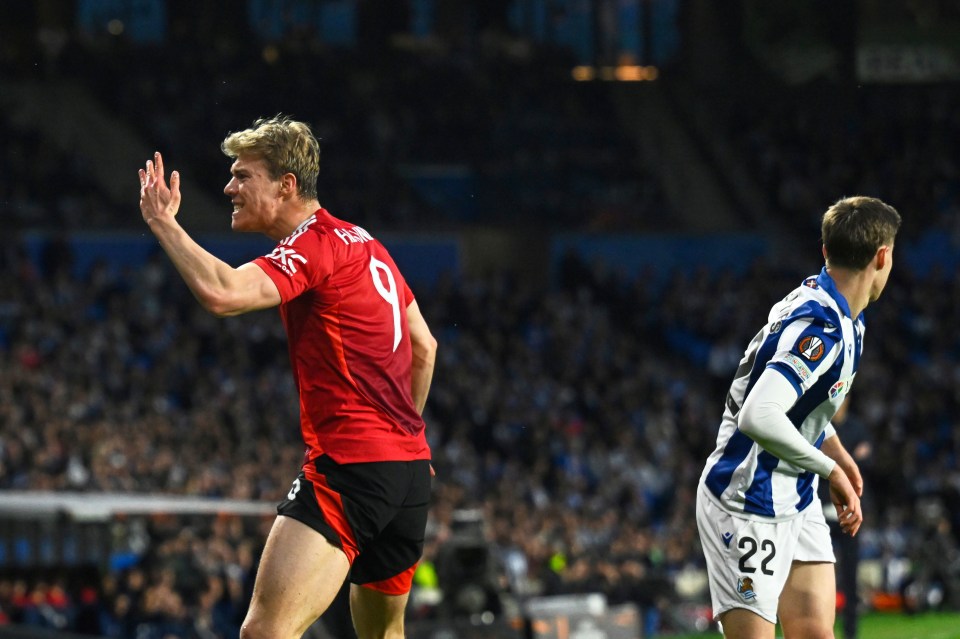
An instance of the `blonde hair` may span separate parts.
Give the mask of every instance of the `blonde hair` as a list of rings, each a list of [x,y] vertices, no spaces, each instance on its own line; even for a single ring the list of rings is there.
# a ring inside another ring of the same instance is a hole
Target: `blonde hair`
[[[304,200],[317,199],[317,178],[319,171],[320,147],[308,124],[294,120],[287,116],[279,115],[269,118],[260,118],[254,122],[252,128],[230,133],[221,144],[221,150],[229,157],[235,159],[242,154],[254,156],[262,160],[273,179],[278,179],[288,172],[296,177],[299,196]]]
[[[901,218],[896,209],[878,199],[864,196],[855,196],[839,200],[826,211],[822,220],[822,240],[830,266],[862,270],[870,263],[879,248],[884,245],[892,245],[901,223]]]

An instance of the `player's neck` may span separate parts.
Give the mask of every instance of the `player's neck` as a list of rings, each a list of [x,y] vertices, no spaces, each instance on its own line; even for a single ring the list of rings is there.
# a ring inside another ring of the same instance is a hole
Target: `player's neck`
[[[854,271],[849,269],[832,267],[827,266],[827,272],[833,280],[837,290],[847,302],[852,318],[856,318],[867,306],[870,300],[870,294],[873,282],[869,269]]]
[[[315,214],[321,207],[317,200],[311,200],[303,202],[298,201],[295,203],[291,202],[289,206],[280,211],[275,220],[273,227],[267,235],[276,241],[278,241],[289,236],[305,221]]]

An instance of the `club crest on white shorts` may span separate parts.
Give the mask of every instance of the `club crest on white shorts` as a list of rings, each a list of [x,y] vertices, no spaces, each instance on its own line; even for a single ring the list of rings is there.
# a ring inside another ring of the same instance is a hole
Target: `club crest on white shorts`
[[[754,589],[753,579],[749,577],[742,577],[738,579],[737,591],[741,598],[747,601],[755,599],[757,595]]]

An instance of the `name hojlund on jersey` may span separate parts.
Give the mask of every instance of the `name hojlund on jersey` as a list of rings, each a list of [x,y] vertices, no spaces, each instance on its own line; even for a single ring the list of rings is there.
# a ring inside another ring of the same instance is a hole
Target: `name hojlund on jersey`
[[[346,244],[357,243],[364,243],[375,239],[366,230],[359,226],[354,226],[350,229],[337,228],[333,229],[334,233]]]

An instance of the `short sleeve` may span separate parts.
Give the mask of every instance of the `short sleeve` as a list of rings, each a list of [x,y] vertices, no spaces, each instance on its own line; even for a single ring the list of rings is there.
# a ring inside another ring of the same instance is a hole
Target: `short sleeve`
[[[287,302],[323,282],[333,270],[333,258],[332,251],[323,234],[314,232],[294,233],[283,241],[270,253],[253,261],[273,280],[279,291],[283,302]]]
[[[782,336],[778,342],[777,351],[766,366],[774,369],[788,378],[799,396],[814,385],[820,376],[832,366],[842,349],[842,333],[839,326],[816,317],[805,317],[797,319],[782,329]]]

